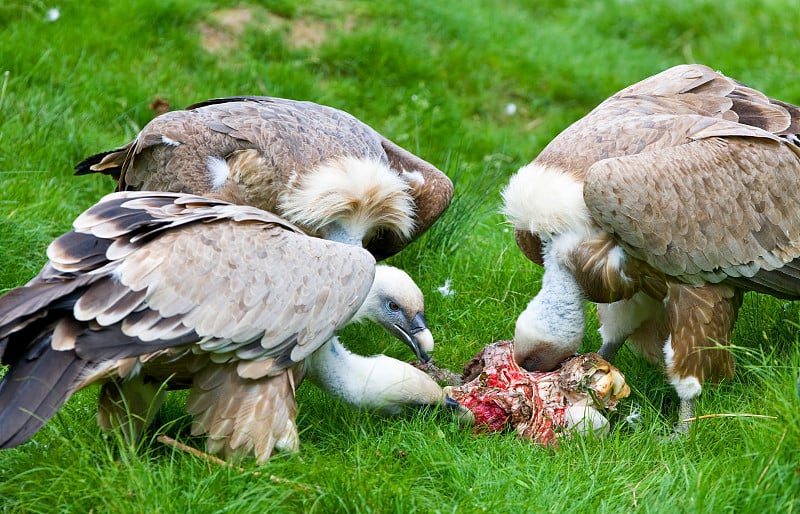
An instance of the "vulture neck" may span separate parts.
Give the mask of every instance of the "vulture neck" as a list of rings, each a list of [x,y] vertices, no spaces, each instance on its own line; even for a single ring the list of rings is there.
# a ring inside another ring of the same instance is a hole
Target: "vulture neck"
[[[517,320],[515,334],[515,356],[520,364],[533,362],[536,371],[548,371],[555,368],[562,360],[578,351],[584,333],[585,317],[583,305],[584,295],[581,288],[570,271],[562,262],[562,258],[580,241],[576,234],[563,234],[546,243],[543,251],[544,271],[540,292],[531,301]]]
[[[320,229],[320,234],[322,238],[350,245],[359,246],[363,246],[363,242],[367,234],[368,227],[364,226],[356,226],[347,228],[338,222],[332,222]]]
[[[400,414],[405,406],[442,404],[444,400],[443,390],[423,372],[408,364],[384,355],[376,355],[367,357],[351,353],[340,342],[337,337],[333,337],[307,359],[307,376],[318,387],[354,407],[390,415]]]

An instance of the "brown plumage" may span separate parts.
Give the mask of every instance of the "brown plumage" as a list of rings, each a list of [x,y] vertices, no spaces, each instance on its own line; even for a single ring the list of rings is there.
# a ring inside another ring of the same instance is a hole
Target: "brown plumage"
[[[735,365],[727,348],[744,291],[756,291],[784,298],[800,298],[800,197],[800,108],[768,97],[703,65],[679,65],[618,92],[557,136],[531,163],[518,171],[504,191],[505,212],[514,225],[519,246],[530,259],[545,266],[545,278],[554,277],[520,317],[516,328],[524,343],[520,359],[529,359],[545,343],[553,360],[572,353],[580,342],[580,335],[552,318],[555,311],[584,299],[597,302],[603,340],[602,355],[610,359],[628,337],[649,359],[665,361],[667,374],[682,400],[681,419],[692,416],[694,399],[701,391],[703,382],[731,377]],[[582,315],[575,314],[569,322],[583,323]]]
[[[452,183],[447,176],[431,164],[400,147],[348,113],[315,103],[268,97],[230,97],[210,100],[158,116],[145,126],[136,139],[120,148],[90,157],[77,165],[77,174],[101,172],[117,178],[119,190],[149,190],[183,192],[215,197],[233,203],[249,205],[278,214],[311,234],[343,242],[363,244],[378,260],[393,255],[429,228],[448,206],[453,193]]]
[[[308,370],[323,388],[358,406],[394,412],[404,404],[441,403],[444,397],[438,385],[410,365],[384,356],[364,357],[348,354],[333,334],[350,321],[372,319],[403,339],[431,339],[424,322],[422,293],[402,271],[386,266],[376,266],[373,256],[362,248],[311,237],[272,213],[197,196],[168,193],[122,192],[109,195],[76,219],[73,230],[56,239],[48,248],[49,263],[27,284],[0,297],[0,363],[10,366],[0,382],[0,448],[16,446],[31,437],[75,391],[93,383],[102,383],[97,420],[105,428],[120,426],[131,437],[150,421],[163,395],[162,382],[173,388],[191,388],[186,410],[193,415],[192,434],[206,436],[209,451],[226,455],[254,455],[262,462],[275,448],[297,448],[295,389]],[[341,387],[347,383],[361,395],[356,398]]]

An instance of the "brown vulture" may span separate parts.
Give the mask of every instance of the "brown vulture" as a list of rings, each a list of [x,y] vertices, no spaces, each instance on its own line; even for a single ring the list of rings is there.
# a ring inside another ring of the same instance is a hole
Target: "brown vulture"
[[[541,290],[518,318],[515,334],[517,361],[532,369],[548,370],[577,350],[584,332],[583,300],[596,301],[603,343],[599,353],[610,360],[627,338],[650,360],[663,362],[670,381],[681,400],[680,420],[693,418],[695,398],[701,393],[703,383],[732,377],[735,362],[727,347],[744,291],[755,291],[788,299],[800,298],[800,110],[700,64],[675,66],[618,92],[559,134],[540,154],[511,178],[503,193],[504,212],[514,227],[519,248],[532,260],[545,266]]]
[[[449,205],[453,192],[452,181],[436,167],[394,143],[357,118],[340,110],[311,102],[269,97],[243,96],[209,100],[157,116],[145,126],[134,140],[119,148],[89,157],[76,166],[76,175],[102,171],[118,180],[118,190],[148,190],[182,192],[215,197],[235,204],[250,205],[275,213],[315,236],[364,246],[379,260],[395,254],[429,228]]]
[[[30,438],[77,390],[94,383],[102,383],[97,420],[104,428],[119,426],[131,437],[150,421],[163,397],[163,382],[170,388],[190,388],[186,411],[193,415],[191,434],[206,436],[208,451],[228,456],[254,455],[261,463],[277,448],[297,449],[295,389],[306,375],[322,388],[356,406],[392,414],[406,405],[448,404],[441,388],[419,369],[383,355],[364,357],[348,353],[334,334],[346,324],[363,319],[373,320],[412,346],[433,343],[424,320],[423,294],[406,273],[388,266],[376,266],[374,257],[362,247],[311,237],[274,214],[259,209],[192,195],[161,192],[119,192],[110,194],[77,218],[71,231],[57,238],[48,248],[48,262],[34,279],[0,297],[0,362],[9,367],[0,381],[0,448],[14,447]]]

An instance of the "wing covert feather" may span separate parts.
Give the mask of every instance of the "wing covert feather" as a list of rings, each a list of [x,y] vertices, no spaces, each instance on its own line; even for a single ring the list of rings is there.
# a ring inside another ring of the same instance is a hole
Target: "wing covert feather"
[[[218,353],[234,352],[247,346],[247,355],[253,358],[252,340],[259,339],[262,350],[257,358],[263,360],[290,352],[292,362],[298,362],[312,352],[350,320],[371,287],[374,271],[374,260],[369,253],[359,248],[297,234],[275,226],[246,223],[217,222],[189,225],[163,234],[154,245],[148,245],[150,255],[140,259],[136,251],[119,266],[120,282],[134,291],[146,290],[145,303],[163,316],[179,316],[183,324],[197,333],[204,341],[200,346]],[[144,275],[139,268],[148,266],[148,258],[155,258],[161,263]],[[196,278],[186,276],[187,265],[190,269],[209,270]],[[297,341],[287,350],[282,344],[294,336]]]
[[[788,134],[800,125],[800,110],[796,107],[768,97],[703,65],[693,64],[676,66],[623,89],[607,99],[585,116],[560,133],[537,157],[537,162],[566,170],[582,178],[591,165],[600,160],[659,150],[684,144],[692,139],[733,136],[769,138],[778,141],[778,134]]]
[[[126,192],[107,196],[75,221],[75,230],[50,244],[51,265],[45,268],[43,281],[63,267],[78,275],[66,284],[87,285],[74,305],[74,316],[94,327],[113,326],[122,333],[117,337],[93,337],[93,329],[80,336],[75,348],[83,355],[132,355],[196,341],[217,363],[241,359],[272,363],[259,365],[262,373],[272,373],[302,360],[350,320],[370,289],[374,275],[374,259],[366,250],[307,236],[277,216],[248,206],[238,206],[197,196],[168,193]],[[103,242],[97,248],[107,248],[104,262],[80,258],[84,250],[94,255],[98,250],[85,243],[86,238]]]
[[[657,151],[600,161],[592,166],[585,180],[584,198],[592,216],[603,229],[610,231],[631,254],[666,274],[680,277],[690,282],[705,280],[718,282],[729,276],[750,277],[760,269],[773,269],[800,256],[800,212],[795,207],[800,201],[800,162],[794,151],[785,144],[762,138],[729,137],[705,139]]]

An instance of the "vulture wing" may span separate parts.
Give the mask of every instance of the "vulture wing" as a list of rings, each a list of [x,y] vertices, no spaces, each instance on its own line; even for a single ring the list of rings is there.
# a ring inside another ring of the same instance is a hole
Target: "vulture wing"
[[[54,241],[48,249],[49,263],[32,282],[0,298],[0,348],[4,348],[1,362],[11,365],[0,385],[0,446],[13,446],[29,438],[75,390],[110,374],[124,358],[150,355],[171,347],[192,344],[194,353],[207,354],[211,362],[226,363],[242,381],[285,376],[286,370],[305,358],[348,322],[368,294],[374,276],[374,258],[363,249],[309,237],[276,216],[253,208],[182,194],[122,192],[110,195],[76,219],[73,230]]]
[[[148,123],[131,146],[120,179],[121,188],[184,191],[203,194],[213,191],[216,185],[207,172],[209,159],[227,159],[238,151],[254,150],[262,156],[259,173],[264,183],[286,184],[295,173],[302,173],[331,158],[347,156],[383,158],[380,135],[348,113],[314,103],[267,97],[235,97],[228,99],[218,99],[194,105],[185,110],[167,112]],[[277,194],[271,193],[256,207],[274,210]]]
[[[631,254],[660,271],[690,283],[719,282],[733,276],[739,284],[778,296],[800,296],[800,280],[795,276],[790,280],[770,281],[767,277],[753,278],[756,274],[780,269],[800,255],[800,213],[795,207],[800,199],[800,162],[797,149],[786,143],[774,140],[767,135],[763,137],[710,137],[669,148],[601,161],[592,166],[585,180],[584,197],[591,214],[602,228],[612,233]]]
[[[602,104],[583,121],[598,135],[600,158],[589,165],[585,174],[584,197],[590,212],[601,227],[613,233],[627,250],[658,270],[691,283],[727,280],[742,287],[784,297],[800,296],[797,267],[800,215],[793,207],[800,196],[796,189],[800,178],[800,154],[794,134],[800,122],[799,108],[773,99],[699,64],[674,67],[625,89]]]
[[[781,134],[800,119],[800,112],[796,108],[768,98],[761,93],[738,83],[702,65],[686,65],[674,67],[622,90],[600,104],[592,111],[559,134],[536,158],[536,162],[566,170],[578,177],[584,177],[593,164],[604,159],[627,156],[682,145],[690,140],[716,136],[727,137],[737,135],[778,139],[776,134]]]

